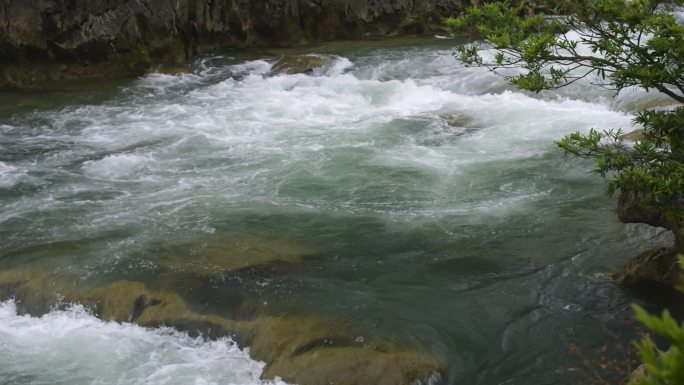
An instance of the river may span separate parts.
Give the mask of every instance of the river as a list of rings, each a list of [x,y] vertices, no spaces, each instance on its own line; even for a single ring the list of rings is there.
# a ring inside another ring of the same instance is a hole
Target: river
[[[641,103],[657,103],[659,97],[634,91],[617,96],[587,84],[538,95],[520,92],[484,69],[463,67],[452,57],[451,43],[427,38],[357,43],[335,43],[299,50],[333,58],[333,65],[313,75],[268,76],[276,57],[270,52],[229,52],[201,58],[191,64],[189,73],[151,74],[139,79],[51,86],[43,90],[0,93],[0,268],[6,271],[38,270],[77,278],[76,285],[104,285],[123,280],[174,288],[195,311],[232,316],[248,303],[258,303],[262,312],[342,319],[363,331],[360,340],[374,336],[428,353],[446,364],[446,384],[574,384],[585,367],[567,352],[574,345],[590,356],[604,344],[634,337],[630,294],[612,285],[608,275],[637,252],[670,242],[666,234],[648,227],[618,223],[614,212],[615,200],[604,195],[604,181],[590,173],[592,162],[564,156],[553,143],[565,134],[594,127],[631,129],[632,111]],[[228,338],[198,339],[167,328],[154,329],[99,320],[77,304],[55,308],[46,314],[23,314],[19,300],[4,298],[0,306],[0,383],[14,384],[260,384],[262,366]],[[264,268],[233,269],[211,263],[213,252],[227,249],[248,259],[277,253],[283,261]]]

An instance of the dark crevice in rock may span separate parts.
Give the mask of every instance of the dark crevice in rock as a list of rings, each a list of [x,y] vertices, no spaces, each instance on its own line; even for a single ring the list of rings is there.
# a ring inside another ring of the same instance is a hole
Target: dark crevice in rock
[[[151,299],[144,295],[139,295],[136,299],[133,305],[133,308],[129,322],[135,322],[142,314],[148,307],[156,306],[161,304],[163,302],[160,300],[155,298],[151,298]]]

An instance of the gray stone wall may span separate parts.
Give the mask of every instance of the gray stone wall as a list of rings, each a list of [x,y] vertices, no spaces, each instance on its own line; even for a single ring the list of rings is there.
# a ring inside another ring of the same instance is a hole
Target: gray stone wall
[[[181,61],[198,53],[224,47],[277,46],[292,45],[337,39],[350,39],[406,33],[420,33],[435,27],[440,16],[456,13],[469,5],[471,0],[0,0],[0,62],[6,85],[31,82],[33,77],[70,76],[87,75],[90,67],[105,66],[105,70],[137,73],[151,62],[168,62]],[[29,75],[21,73],[28,66],[34,68],[39,65],[50,66],[51,71],[34,71]],[[66,71],[53,68],[58,64],[70,65],[75,64],[83,68]]]

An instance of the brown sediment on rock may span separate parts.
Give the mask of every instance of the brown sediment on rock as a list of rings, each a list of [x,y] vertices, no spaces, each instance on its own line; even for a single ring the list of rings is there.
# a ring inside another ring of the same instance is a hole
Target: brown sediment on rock
[[[0,3],[0,86],[26,87],[43,80],[100,76],[136,76],[153,70],[152,63],[180,63],[198,54],[224,48],[235,48],[296,45],[338,39],[353,39],[409,33],[432,33],[441,29],[441,18],[458,12],[471,4],[468,0],[267,0],[258,1],[238,0],[195,1],[189,0],[76,0],[67,2],[55,0],[6,0]]]
[[[681,269],[680,269],[677,252],[671,249],[665,248],[645,252],[629,260],[626,265],[611,276],[617,284],[623,286],[638,286],[648,284],[656,284],[671,287],[675,287],[680,284]]]
[[[132,322],[147,327],[167,326],[212,337],[230,336],[249,348],[251,357],[267,362],[262,377],[268,379],[279,377],[286,381],[304,385],[334,384],[339,385],[363,384],[374,385],[405,385],[423,383],[438,384],[445,371],[444,365],[429,354],[371,337],[357,338],[363,334],[345,322],[317,317],[258,315],[250,320],[233,320],[213,314],[203,314],[190,310],[182,297],[173,291],[151,289],[141,282],[123,281],[87,289],[78,289],[72,278],[57,277],[42,271],[21,270],[0,272],[0,297],[5,298],[13,297],[26,308],[44,306],[43,313],[58,303],[81,303],[103,320],[119,322]]]

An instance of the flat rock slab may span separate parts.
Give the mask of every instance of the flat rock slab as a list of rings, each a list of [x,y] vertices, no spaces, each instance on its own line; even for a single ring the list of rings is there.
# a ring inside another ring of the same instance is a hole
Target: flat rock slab
[[[189,273],[199,277],[205,277],[220,276],[227,272],[241,270],[260,266],[280,264],[292,264],[301,262],[305,258],[314,254],[315,250],[308,245],[284,239],[270,239],[244,236],[227,239],[217,240],[206,243],[190,254],[172,254],[160,256],[157,261],[159,265],[178,273],[182,272]]]

